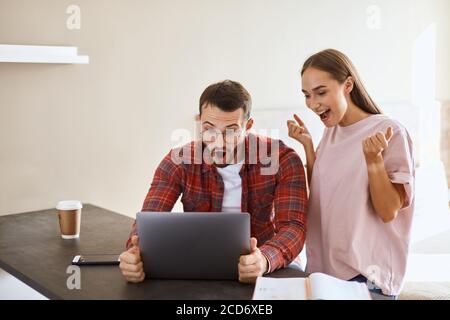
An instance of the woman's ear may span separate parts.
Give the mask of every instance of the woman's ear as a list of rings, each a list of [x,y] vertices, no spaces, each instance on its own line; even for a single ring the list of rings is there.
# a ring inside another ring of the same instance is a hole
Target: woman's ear
[[[350,94],[352,92],[354,85],[354,80],[350,75],[345,81],[344,87],[345,91],[345,93]]]

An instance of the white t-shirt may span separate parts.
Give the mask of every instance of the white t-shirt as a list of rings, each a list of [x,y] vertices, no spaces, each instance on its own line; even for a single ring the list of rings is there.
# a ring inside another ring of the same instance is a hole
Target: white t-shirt
[[[223,180],[224,184],[224,191],[222,205],[222,212],[241,212],[242,183],[239,173],[244,162],[240,162],[240,163],[229,165],[223,168],[217,168],[218,173],[220,174]]]

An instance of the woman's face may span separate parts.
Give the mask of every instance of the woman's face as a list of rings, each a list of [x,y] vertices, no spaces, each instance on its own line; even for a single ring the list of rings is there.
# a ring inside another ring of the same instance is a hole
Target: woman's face
[[[347,81],[342,84],[332,78],[328,72],[323,71],[310,67],[305,70],[301,78],[302,92],[304,93],[307,107],[317,114],[326,127],[331,127],[335,126],[341,122],[348,108],[348,97],[352,87],[352,82]]]

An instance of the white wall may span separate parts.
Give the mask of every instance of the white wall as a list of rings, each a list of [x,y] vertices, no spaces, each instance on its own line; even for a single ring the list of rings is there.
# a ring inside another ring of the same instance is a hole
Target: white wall
[[[353,59],[373,96],[380,101],[409,101],[411,94],[411,52],[414,39],[431,23],[436,22],[438,38],[438,100],[450,100],[450,32],[449,19],[450,5],[448,0],[369,0],[211,1],[158,1],[80,0],[75,2],[81,7],[81,30],[66,29],[66,7],[75,1],[51,1],[0,0],[0,43],[20,44],[75,45],[92,59],[89,65],[52,65],[0,64],[0,214],[5,214],[47,208],[64,198],[75,198],[132,216],[139,210],[157,164],[173,144],[170,140],[172,130],[180,127],[193,128],[193,118],[201,92],[209,83],[227,78],[241,81],[253,95],[255,108],[304,105],[299,88],[298,72],[306,56],[321,49],[332,47],[343,50]],[[381,10],[381,30],[367,29],[367,7],[375,3]]]

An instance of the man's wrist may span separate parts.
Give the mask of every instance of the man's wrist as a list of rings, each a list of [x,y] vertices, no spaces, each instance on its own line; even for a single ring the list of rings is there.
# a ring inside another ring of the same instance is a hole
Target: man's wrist
[[[264,266],[265,264],[265,270],[263,271],[263,275],[270,273],[270,262],[269,260],[264,253],[261,252],[262,255],[265,261]]]

